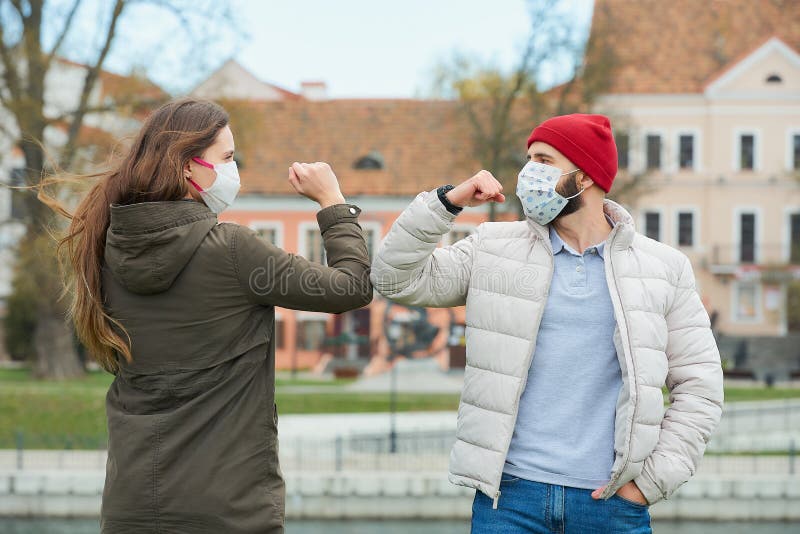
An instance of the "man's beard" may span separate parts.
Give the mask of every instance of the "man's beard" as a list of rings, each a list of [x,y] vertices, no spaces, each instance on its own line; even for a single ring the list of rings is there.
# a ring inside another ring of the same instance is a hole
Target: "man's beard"
[[[562,217],[569,215],[576,212],[582,208],[584,204],[581,194],[567,201],[567,202],[563,209],[553,220],[557,220]],[[577,180],[571,177],[564,184],[561,191],[556,186],[556,192],[565,198],[577,195],[580,191],[577,184]]]

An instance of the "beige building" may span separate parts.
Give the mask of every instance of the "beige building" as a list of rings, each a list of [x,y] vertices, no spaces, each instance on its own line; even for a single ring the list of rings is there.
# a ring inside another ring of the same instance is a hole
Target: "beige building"
[[[772,36],[729,63],[705,80],[696,80],[684,90],[662,92],[657,89],[675,84],[670,80],[651,91],[614,91],[601,97],[595,109],[613,116],[619,145],[621,174],[645,176],[646,190],[627,202],[642,233],[685,251],[694,265],[698,286],[710,313],[716,312],[716,326],[721,333],[737,336],[778,336],[800,331],[800,135],[800,52],[780,38]]]
[[[795,178],[800,161],[800,26],[783,33],[774,31],[781,20],[800,20],[800,1],[779,6],[770,0],[648,1],[596,0],[590,40],[614,58],[610,85],[596,102],[595,110],[612,116],[620,149],[620,177],[610,195],[630,207],[640,231],[684,251],[693,262],[701,295],[715,319],[715,327],[731,340],[739,336],[777,336],[800,329],[800,318],[788,313],[788,299],[800,297],[789,282],[800,279],[800,185]],[[321,84],[305,83],[297,95],[280,94],[230,61],[192,93],[212,98],[230,99],[229,88],[238,87],[237,101],[227,101],[237,133],[237,153],[242,162],[242,193],[223,219],[251,226],[279,247],[324,262],[313,203],[298,198],[285,180],[286,167],[294,160],[323,160],[332,163],[349,198],[364,209],[361,220],[372,250],[417,192],[464,180],[481,167],[464,148],[470,146],[470,129],[456,102],[397,99],[328,99]],[[372,372],[383,370],[388,354],[408,353],[413,357],[435,356],[445,368],[463,367],[463,309],[417,312],[392,305],[378,295],[368,308],[334,317],[278,309],[277,363],[280,368],[315,367],[328,361]],[[454,232],[443,241],[447,244],[465,236],[488,217],[484,210],[471,210],[460,217]],[[623,197],[619,188],[631,176],[645,176],[643,193]],[[778,350],[783,374],[795,371],[794,357]],[[391,347],[400,341],[419,350]],[[512,209],[500,215],[515,217]],[[590,50],[587,61],[596,61]]]

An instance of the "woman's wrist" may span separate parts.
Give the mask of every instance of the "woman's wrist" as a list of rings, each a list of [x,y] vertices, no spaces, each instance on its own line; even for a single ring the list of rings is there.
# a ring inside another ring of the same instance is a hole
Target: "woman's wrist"
[[[345,200],[343,196],[339,194],[339,196],[324,198],[326,199],[319,199],[318,202],[322,210],[323,209],[335,205],[340,204],[344,204]]]

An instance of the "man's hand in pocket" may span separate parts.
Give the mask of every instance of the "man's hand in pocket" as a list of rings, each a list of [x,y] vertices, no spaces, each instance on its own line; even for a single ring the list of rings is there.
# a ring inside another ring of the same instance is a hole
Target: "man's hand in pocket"
[[[630,481],[623,486],[615,493],[619,496],[625,499],[644,505],[648,505],[646,498],[633,481]],[[606,486],[603,486],[593,491],[591,496],[595,499],[599,499]]]

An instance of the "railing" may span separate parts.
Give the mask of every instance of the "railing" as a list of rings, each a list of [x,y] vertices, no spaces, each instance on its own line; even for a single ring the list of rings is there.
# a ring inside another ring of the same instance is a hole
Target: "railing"
[[[715,439],[728,436],[749,436],[755,439],[775,433],[800,433],[800,399],[786,399],[777,401],[741,402],[726,404],[720,424],[715,433]]]
[[[455,440],[453,432],[418,432],[406,434],[399,433],[393,438],[386,434],[339,436],[332,439],[321,439],[296,438],[280,441],[280,458],[282,468],[287,471],[339,471],[362,470],[387,471],[440,471],[446,469],[449,452]],[[395,452],[391,452],[394,440]]]
[[[450,450],[455,440],[454,432],[448,431],[397,433],[393,438],[388,434],[360,434],[327,438],[292,437],[280,440],[280,459],[283,472],[290,473],[340,472],[446,472]],[[798,474],[797,450],[800,445],[800,398],[783,401],[770,401],[727,405],[720,426],[713,436],[699,470],[700,474]],[[37,448],[46,444],[52,446],[59,439],[17,433],[15,449],[0,450],[0,470],[104,470],[106,458],[103,440],[96,438],[81,441],[65,436],[61,450],[42,450]],[[84,450],[69,449],[78,443],[96,445]]]
[[[767,244],[757,244],[753,245],[731,244],[714,245],[711,249],[708,260],[711,265],[761,265],[783,266],[790,265],[800,266],[800,244],[795,244],[790,247],[780,244],[771,243]]]

